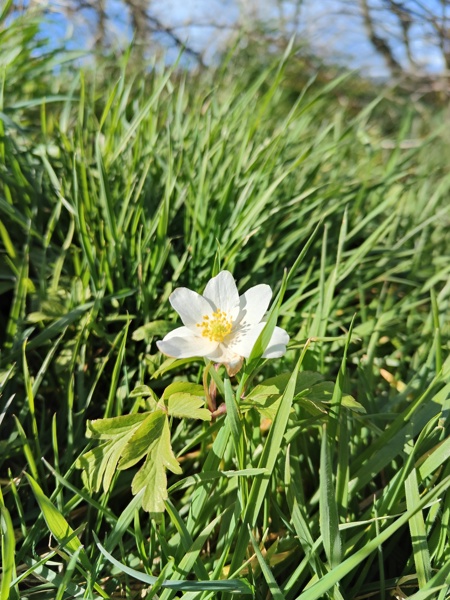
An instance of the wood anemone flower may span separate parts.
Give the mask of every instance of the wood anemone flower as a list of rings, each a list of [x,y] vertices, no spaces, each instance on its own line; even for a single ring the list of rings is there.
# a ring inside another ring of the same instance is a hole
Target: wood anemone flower
[[[230,372],[235,373],[241,366],[244,358],[249,357],[254,345],[265,325],[263,320],[272,296],[272,291],[269,285],[264,284],[256,285],[240,296],[233,277],[229,271],[222,271],[208,282],[202,296],[187,288],[178,288],[170,295],[169,300],[172,306],[180,316],[184,325],[167,334],[163,340],[157,342],[158,349],[165,355],[179,359],[193,357],[204,357],[216,363],[224,364]],[[285,330],[276,326],[263,357],[266,358],[278,358],[285,354],[289,337]]]

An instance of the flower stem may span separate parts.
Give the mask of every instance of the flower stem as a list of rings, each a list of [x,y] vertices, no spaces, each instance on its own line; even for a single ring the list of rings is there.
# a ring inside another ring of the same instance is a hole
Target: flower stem
[[[217,387],[215,382],[212,377],[208,386],[208,375],[212,365],[210,361],[206,366],[203,373],[203,385],[207,402],[207,405],[211,413],[215,413],[217,407],[216,402]]]

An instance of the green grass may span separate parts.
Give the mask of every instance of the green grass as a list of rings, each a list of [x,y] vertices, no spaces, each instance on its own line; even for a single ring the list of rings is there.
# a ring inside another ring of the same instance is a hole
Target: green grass
[[[66,54],[36,52],[36,20],[5,24],[5,12],[0,21],[0,44],[29,48],[27,53],[0,56],[2,90],[0,110],[0,435],[2,576],[0,598],[229,598],[252,590],[253,598],[316,599],[390,598],[399,587],[408,598],[445,600],[450,594],[449,339],[450,266],[449,150],[445,128],[426,106],[413,105],[390,92],[355,113],[339,106],[350,78],[305,86],[294,102],[284,72],[289,56],[254,76],[230,66],[197,76],[158,66],[143,73],[126,61],[78,68],[65,63]],[[85,487],[76,462],[85,451],[99,446],[85,435],[87,421],[149,410],[143,384],[159,396],[173,380],[202,383],[205,362],[189,360],[166,365],[154,342],[179,323],[167,298],[181,284],[200,292],[210,277],[221,269],[232,270],[240,290],[268,282],[279,295],[278,322],[292,337],[284,359],[250,362],[237,381],[209,371],[229,412],[212,423],[185,419],[171,420],[172,447],[184,474],[168,476],[169,496],[164,514],[151,516],[140,508],[142,498],[131,494],[131,481],[138,467],[113,473],[109,489],[92,492]],[[264,397],[264,381],[275,376],[278,388]]]

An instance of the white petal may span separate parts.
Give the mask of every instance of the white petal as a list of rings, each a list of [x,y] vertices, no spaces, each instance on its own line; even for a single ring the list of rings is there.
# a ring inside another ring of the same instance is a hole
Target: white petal
[[[182,287],[177,289],[169,296],[169,300],[172,306],[180,316],[185,326],[191,329],[195,332],[197,324],[201,322],[204,316],[212,314],[213,309],[210,303],[203,297],[197,293],[187,288]]]
[[[167,334],[163,340],[157,342],[158,349],[165,355],[176,358],[203,357],[213,352],[217,347],[217,342],[212,342],[208,339],[194,334],[188,327],[180,327]]]
[[[229,348],[234,352],[248,358],[254,346],[266,323],[262,322],[255,325],[245,325],[235,331],[233,338],[229,343]],[[268,345],[262,356],[265,358],[276,358],[282,356],[286,351],[286,345],[289,340],[289,336],[286,331],[276,326]]]
[[[267,347],[265,351],[262,356],[265,358],[278,358],[284,355],[286,351],[286,345],[289,341],[289,336],[285,330],[276,326],[274,331]]]
[[[237,364],[242,359],[241,355],[234,353],[229,347],[222,343],[220,343],[213,353],[208,354],[206,358],[210,359],[214,362],[224,364]]]
[[[244,357],[248,358],[259,336],[265,325],[265,323],[259,323],[255,325],[248,324],[243,326],[239,326],[226,340],[231,351]]]
[[[245,323],[256,324],[260,322],[267,310],[272,296],[272,291],[269,285],[265,284],[260,284],[251,288],[240,297],[240,308],[239,321],[243,324]]]
[[[217,308],[219,308],[231,315],[239,304],[239,294],[232,274],[228,271],[223,271],[209,281],[203,293],[204,298],[208,300]]]

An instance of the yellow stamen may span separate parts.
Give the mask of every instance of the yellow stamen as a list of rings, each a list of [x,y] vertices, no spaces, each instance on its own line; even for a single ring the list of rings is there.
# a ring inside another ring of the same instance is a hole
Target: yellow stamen
[[[225,312],[218,308],[211,316],[206,315],[202,317],[202,322],[196,325],[202,330],[201,335],[207,338],[211,341],[222,342],[227,335],[232,331],[232,320]]]

